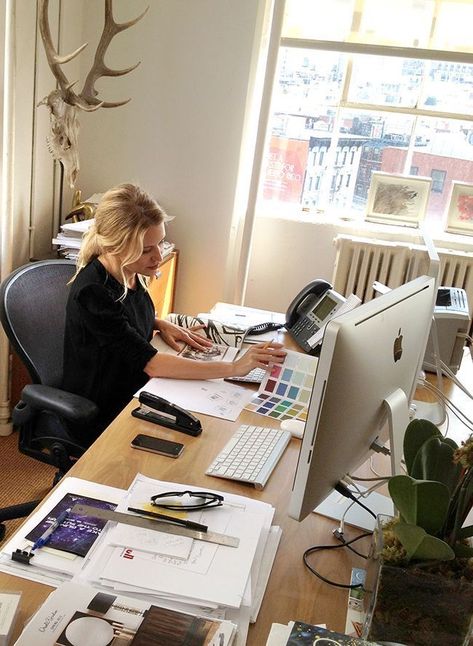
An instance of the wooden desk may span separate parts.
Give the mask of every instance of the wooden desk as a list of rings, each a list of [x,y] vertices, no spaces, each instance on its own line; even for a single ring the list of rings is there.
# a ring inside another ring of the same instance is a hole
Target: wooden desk
[[[344,632],[347,597],[347,591],[329,586],[316,578],[302,565],[302,552],[312,545],[335,543],[330,534],[336,522],[312,514],[300,524],[287,516],[287,508],[300,445],[297,439],[292,440],[263,491],[258,491],[248,486],[204,475],[205,469],[228,440],[239,423],[251,423],[277,426],[278,422],[244,411],[236,423],[200,415],[203,428],[201,436],[195,438],[139,420],[130,414],[136,403],[132,401],[70,471],[69,475],[127,489],[138,471],[149,477],[244,495],[271,503],[276,509],[274,523],[282,527],[283,533],[257,622],[250,627],[247,644],[251,646],[264,646],[272,623],[277,622],[284,623],[296,619],[313,623],[326,623],[330,629]],[[17,622],[15,636],[19,634],[22,625],[51,591],[49,587],[0,573],[0,589],[23,590],[20,616]],[[342,582],[349,582],[351,566],[363,567],[364,561],[346,549],[324,551],[315,559],[316,567],[325,577]],[[138,432],[152,434],[185,443],[185,450],[177,460],[131,449],[130,441]],[[362,539],[359,549],[366,552],[368,539]],[[356,530],[347,527],[347,535],[354,537]],[[468,365],[469,381],[463,382],[471,388],[471,371]],[[472,362],[467,356],[465,362]]]

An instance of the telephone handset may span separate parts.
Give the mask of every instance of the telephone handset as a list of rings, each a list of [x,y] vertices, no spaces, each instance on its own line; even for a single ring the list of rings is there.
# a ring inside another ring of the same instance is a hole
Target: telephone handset
[[[318,279],[311,282],[305,287],[300,292],[293,300],[289,306],[286,315],[286,330],[303,350],[311,354],[318,354],[320,348],[318,343],[310,345],[309,341],[336,313],[345,302],[345,298],[333,290],[331,284],[324,280]]]

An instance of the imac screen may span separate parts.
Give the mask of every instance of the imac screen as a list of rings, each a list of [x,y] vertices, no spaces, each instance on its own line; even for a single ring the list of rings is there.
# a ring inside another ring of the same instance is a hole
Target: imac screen
[[[370,446],[377,438],[383,445],[390,437],[386,401],[396,397],[400,403],[402,425],[408,421],[408,407],[413,396],[429,333],[436,295],[435,278],[422,276],[330,321],[326,328],[314,384],[289,507],[289,515],[301,521],[331,493],[334,486],[369,457]]]

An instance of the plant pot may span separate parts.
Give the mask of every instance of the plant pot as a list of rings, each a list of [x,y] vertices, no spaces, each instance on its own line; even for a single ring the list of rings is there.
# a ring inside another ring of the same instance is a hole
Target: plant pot
[[[413,646],[465,646],[469,645],[473,622],[473,582],[447,576],[442,573],[431,573],[426,569],[413,566],[405,567],[387,564],[381,556],[383,548],[383,536],[382,527],[390,517],[380,517],[374,533],[371,551],[367,567],[366,580],[365,606],[366,616],[363,632],[363,638],[379,642],[391,642]]]

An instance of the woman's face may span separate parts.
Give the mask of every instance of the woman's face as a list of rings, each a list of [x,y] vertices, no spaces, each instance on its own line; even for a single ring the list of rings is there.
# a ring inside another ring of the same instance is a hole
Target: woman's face
[[[151,277],[155,275],[159,265],[163,258],[161,251],[161,245],[165,237],[165,227],[163,222],[159,225],[151,226],[145,233],[143,241],[143,253],[135,262],[126,266],[125,271],[132,273],[136,273]]]

